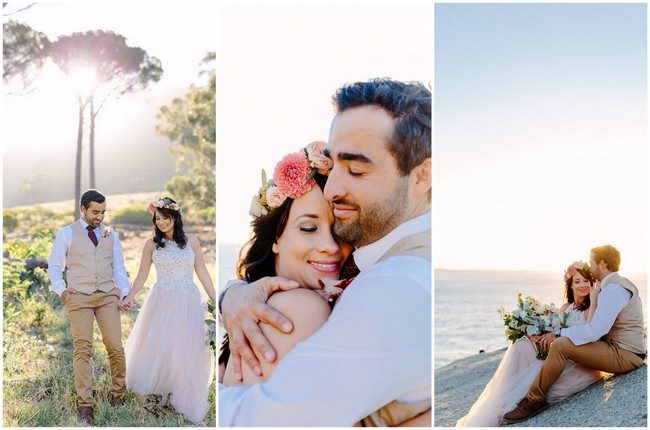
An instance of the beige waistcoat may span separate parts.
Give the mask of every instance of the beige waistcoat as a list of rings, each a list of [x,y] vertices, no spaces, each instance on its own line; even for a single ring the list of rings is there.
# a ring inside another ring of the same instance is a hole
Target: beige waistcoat
[[[360,425],[366,427],[373,427],[396,426],[425,412],[431,408],[431,399],[429,398],[418,402],[410,403],[405,403],[397,401],[393,401],[361,420]],[[416,256],[431,262],[431,230],[409,236],[399,241],[388,250],[378,261],[379,262],[395,256]]]
[[[96,291],[108,292],[115,288],[112,269],[112,256],[114,240],[112,233],[105,237],[100,237],[97,248],[88,237],[88,232],[79,221],[72,225],[72,237],[71,244],[66,257],[67,277],[68,288],[86,294],[91,294]],[[105,228],[102,223],[101,228]]]
[[[628,303],[617,316],[609,333],[603,337],[610,340],[620,347],[633,352],[642,354],[646,352],[643,314],[641,301],[638,290],[634,284],[626,278],[622,277],[616,272],[600,287],[602,288],[611,283],[619,285],[632,293],[632,295]]]

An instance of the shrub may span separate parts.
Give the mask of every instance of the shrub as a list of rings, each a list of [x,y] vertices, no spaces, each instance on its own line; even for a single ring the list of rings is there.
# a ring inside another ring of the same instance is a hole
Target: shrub
[[[3,234],[11,233],[17,228],[18,224],[18,217],[15,211],[6,208],[3,212]]]
[[[113,212],[110,218],[111,223],[120,223],[142,225],[151,226],[151,215],[147,208],[139,204],[134,204],[134,205],[123,207]]]

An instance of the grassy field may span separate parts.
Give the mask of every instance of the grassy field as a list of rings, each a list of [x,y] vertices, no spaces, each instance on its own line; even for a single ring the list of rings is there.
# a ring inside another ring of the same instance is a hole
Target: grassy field
[[[72,341],[68,321],[58,296],[48,291],[46,277],[40,268],[28,277],[21,271],[22,281],[8,277],[5,266],[4,293],[5,308],[3,353],[4,357],[4,410],[3,425],[9,427],[71,427],[84,425],[77,419],[76,400],[72,370]],[[95,422],[97,426],[123,427],[134,426],[175,427],[196,425],[175,413],[171,407],[162,406],[153,395],[140,398],[130,391],[123,406],[113,407],[108,403],[111,381],[107,355],[98,329],[95,324],[93,359],[93,388],[95,392]],[[114,223],[111,227],[120,234],[125,256],[126,266],[132,282],[137,271],[142,245],[151,232],[149,227]],[[215,279],[215,246],[214,227],[210,225],[189,225],[186,230],[199,235],[213,280]],[[5,251],[13,241],[21,241],[28,247],[33,238],[38,216],[22,217],[19,226],[9,236],[5,235]],[[155,281],[155,270],[152,270],[147,283],[137,298],[139,303],[130,311],[122,313],[122,332],[124,343],[134,323],[142,301]],[[209,396],[210,409],[205,419],[205,426],[215,427],[215,379],[213,378]],[[51,204],[47,209],[56,212],[71,209],[63,204]],[[30,211],[38,213],[40,209],[28,208],[13,209],[15,211]],[[70,222],[65,216],[61,216],[60,227]],[[125,205],[141,199],[123,198]],[[39,254],[50,253],[40,249]],[[112,209],[120,209],[115,204]]]

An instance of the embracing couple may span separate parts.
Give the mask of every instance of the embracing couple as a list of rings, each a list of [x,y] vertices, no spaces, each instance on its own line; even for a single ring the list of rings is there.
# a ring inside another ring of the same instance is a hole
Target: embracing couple
[[[127,388],[141,395],[158,394],[163,403],[169,403],[192,422],[201,423],[208,409],[208,390],[212,376],[212,354],[206,344],[204,320],[205,311],[201,303],[201,295],[193,280],[194,269],[209,297],[214,300],[215,292],[197,236],[184,233],[180,205],[167,197],[150,202],[149,209],[152,215],[153,233],[144,245],[138,275],[130,288],[118,234],[102,223],[106,210],[106,197],[96,190],[87,190],[80,199],[81,218],[74,223],[63,228],[57,233],[48,263],[48,272],[51,282],[50,289],[62,298],[70,324],[73,344],[73,369],[80,420],[94,426],[91,356],[93,344],[93,324],[96,319],[108,355],[112,381],[110,404],[116,406],[122,405]],[[148,276],[152,263],[156,266],[157,281],[146,298],[123,349],[120,312],[131,309]]]
[[[578,392],[607,375],[627,373],[641,366],[646,358],[646,348],[642,305],[638,290],[632,282],[618,274],[621,257],[617,249],[609,244],[591,249],[590,263],[576,262],[568,266],[564,276],[566,302],[559,311],[568,314],[567,327],[561,329],[558,334],[551,332],[535,336],[525,336],[520,338],[508,348],[495,374],[468,413],[457,422],[456,426],[484,427],[517,422],[528,419],[546,409],[550,404],[558,402]],[[545,362],[536,358],[538,346],[549,352]]]
[[[384,426],[411,425],[431,426],[431,411],[431,92],[421,84],[378,79],[345,85],[333,97],[336,113],[332,122],[328,143],[315,142],[283,158],[275,168],[272,180],[264,181],[251,206],[253,236],[243,250],[236,270],[240,281],[230,281],[219,300],[222,319],[227,335],[220,358],[219,426]]]

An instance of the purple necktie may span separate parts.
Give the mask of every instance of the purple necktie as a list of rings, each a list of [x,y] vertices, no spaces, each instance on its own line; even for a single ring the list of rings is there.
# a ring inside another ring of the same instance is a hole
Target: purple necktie
[[[86,228],[88,231],[88,236],[92,242],[93,242],[94,246],[98,246],[98,241],[96,236],[93,230],[94,230],[92,226],[88,225]]]

